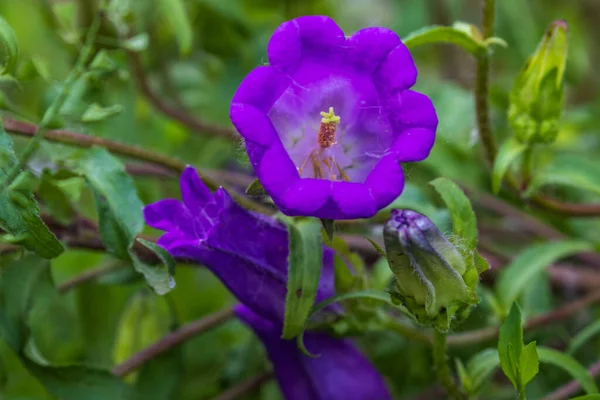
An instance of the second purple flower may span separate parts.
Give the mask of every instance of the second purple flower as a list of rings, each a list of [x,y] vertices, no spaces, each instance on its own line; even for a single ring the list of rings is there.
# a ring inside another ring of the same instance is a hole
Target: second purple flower
[[[333,220],[371,217],[380,209],[390,204],[404,189],[404,177],[400,163],[419,161],[427,157],[433,145],[438,121],[433,105],[427,96],[410,90],[417,78],[417,71],[409,51],[393,31],[379,27],[362,29],[348,38],[332,19],[322,16],[305,16],[283,23],[274,33],[268,45],[269,66],[258,67],[245,78],[232,99],[230,116],[239,133],[244,137],[249,158],[262,184],[282,212],[294,216],[312,216]]]

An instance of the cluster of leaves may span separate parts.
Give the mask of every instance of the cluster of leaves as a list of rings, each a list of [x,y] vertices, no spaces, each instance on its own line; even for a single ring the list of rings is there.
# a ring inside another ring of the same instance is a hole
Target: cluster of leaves
[[[113,368],[184,323],[230,306],[234,300],[207,270],[179,265],[175,287],[173,259],[153,242],[153,232],[143,230],[142,204],[177,194],[176,182],[171,179],[186,162],[205,168],[239,195],[252,179],[237,144],[211,130],[211,123],[228,128],[228,105],[234,89],[249,69],[264,62],[264,49],[270,33],[283,20],[306,14],[332,14],[348,33],[375,21],[398,31],[413,52],[421,71],[418,89],[432,97],[440,119],[437,144],[427,162],[408,168],[410,181],[401,197],[371,220],[345,225],[322,221],[325,235],[318,221],[282,219],[290,233],[290,275],[283,337],[300,339],[305,328],[324,328],[339,336],[357,336],[396,396],[412,395],[433,386],[430,333],[401,314],[386,292],[392,277],[380,247],[382,225],[392,208],[411,208],[431,218],[464,254],[470,254],[479,273],[488,267],[476,251],[501,260],[487,273],[477,289],[481,302],[448,340],[461,390],[468,395],[494,399],[521,397],[538,398],[574,378],[591,397],[598,391],[593,378],[583,366],[596,361],[600,323],[592,321],[597,310],[588,306],[573,323],[560,325],[554,309],[581,291],[597,287],[599,262],[593,253],[600,242],[597,220],[566,218],[525,205],[547,195],[579,204],[600,199],[600,171],[594,156],[600,148],[597,102],[590,66],[598,53],[596,25],[584,22],[597,6],[540,0],[525,8],[520,0],[498,1],[498,37],[486,38],[475,25],[450,20],[476,20],[478,12],[461,1],[446,2],[438,11],[435,1],[409,0],[340,7],[339,1],[157,0],[138,2],[128,0],[0,3],[0,104],[3,120],[0,142],[0,398],[123,399],[209,398],[269,368],[256,338],[235,321],[163,353],[123,380]],[[568,17],[571,34],[565,77],[572,102],[564,111],[556,142],[550,147],[516,140],[508,119],[512,84],[551,19]],[[503,141],[490,177],[472,137],[475,120],[473,98],[464,79],[465,59],[491,57],[496,75],[491,90],[493,131]],[[324,244],[336,249],[336,297],[314,305],[321,264],[319,248]],[[343,300],[346,316],[330,321],[312,321],[312,316],[326,306]],[[527,321],[546,317],[553,329],[531,331]],[[259,398],[281,398],[274,383],[261,387]],[[471,203],[449,179],[434,179],[443,176],[466,186]],[[16,119],[38,124],[37,137],[27,126],[15,124]],[[526,185],[514,192],[515,179],[525,177]],[[361,245],[364,236],[372,240],[377,251]],[[431,44],[444,43],[439,61]],[[578,285],[570,284],[558,270],[577,278]],[[247,194],[261,194],[260,186],[254,183]],[[431,180],[443,203],[433,190],[424,189]],[[466,341],[460,336],[471,334],[480,339]],[[50,129],[68,129],[62,137]],[[568,257],[568,266],[555,265]],[[205,117],[200,125],[193,115]],[[86,34],[94,46],[86,46]]]

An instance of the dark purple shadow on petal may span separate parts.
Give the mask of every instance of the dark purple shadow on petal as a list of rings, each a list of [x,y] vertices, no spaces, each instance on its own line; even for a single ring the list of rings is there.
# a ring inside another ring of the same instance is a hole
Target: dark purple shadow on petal
[[[348,340],[334,338],[324,333],[306,332],[304,339],[308,349],[321,355],[316,358],[310,358],[300,352],[295,341],[288,341],[280,339],[281,327],[263,319],[244,306],[236,306],[235,311],[237,316],[256,333],[263,343],[270,359],[278,382],[286,400],[390,400],[390,395],[382,378],[370,361]]]

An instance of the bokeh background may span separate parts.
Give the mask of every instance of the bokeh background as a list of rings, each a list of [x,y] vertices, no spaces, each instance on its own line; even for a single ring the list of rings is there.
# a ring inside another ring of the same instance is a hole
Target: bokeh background
[[[386,26],[403,36],[431,24],[449,25],[456,21],[480,24],[480,0],[184,0],[192,30],[192,49],[182,55],[169,15],[168,0],[110,0],[110,8],[133,27],[129,35],[142,35],[137,54],[146,80],[154,95],[164,102],[215,125],[231,128],[228,116],[229,102],[240,81],[251,69],[266,62],[266,45],[273,30],[283,21],[302,15],[321,14],[332,16],[348,34],[366,26]],[[84,360],[107,368],[161,336],[169,327],[191,321],[234,304],[234,299],[206,269],[181,266],[176,273],[177,289],[160,299],[145,289],[145,283],[129,274],[116,273],[67,291],[60,302],[52,305],[52,319],[40,321],[34,334],[41,352],[54,362]],[[511,135],[506,119],[509,92],[514,78],[553,20],[564,19],[569,23],[569,56],[566,69],[567,101],[562,127],[555,149],[593,159],[600,154],[600,105],[598,97],[600,50],[600,2],[596,0],[502,0],[497,2],[497,35],[507,42],[508,48],[496,46],[492,58],[492,117],[498,142]],[[158,111],[139,86],[135,71],[125,53],[116,49],[113,32],[104,31],[104,45],[116,67],[101,79],[91,80],[61,110],[65,125],[71,130],[140,146],[179,158],[220,179],[219,169],[244,176],[250,173],[242,145],[209,132],[195,131]],[[489,191],[488,177],[476,135],[473,98],[474,60],[460,49],[447,45],[430,45],[413,51],[420,73],[416,89],[432,97],[440,119],[437,142],[429,159],[408,169],[410,182],[400,203],[438,208],[439,204],[425,184],[434,177],[447,176],[482,192]],[[20,46],[19,86],[1,82],[6,105],[34,122],[40,119],[77,57],[77,42],[90,23],[97,2],[93,0],[0,0],[0,13],[14,29]],[[160,386],[143,398],[208,399],[268,368],[260,343],[238,321],[233,321],[187,342],[153,373]],[[358,339],[399,398],[437,398],[435,392],[428,392],[434,381],[429,351],[392,333],[381,332]],[[52,399],[21,365],[17,357],[0,340],[0,399]],[[52,272],[58,285],[86,270],[115,262],[102,253],[71,249],[52,262]],[[499,217],[483,217],[482,241],[508,257],[532,238],[519,236]],[[530,315],[550,309],[558,296],[568,298],[577,292],[565,285],[552,293],[548,276],[542,277],[528,291],[524,307]],[[178,196],[177,181],[139,175],[134,179],[145,204],[164,197]],[[546,220],[573,235],[600,242],[598,223],[590,220],[567,221],[544,213]],[[533,395],[547,392],[569,378],[558,370],[545,366],[529,388]],[[99,122],[82,122],[81,113],[93,102],[120,112]],[[40,168],[58,155],[71,150],[47,143],[31,164]],[[511,398],[513,392],[501,377],[496,377],[482,398]],[[281,399],[275,383],[270,381],[246,398]],[[488,305],[484,301],[465,328],[486,325]],[[555,189],[553,194],[567,200],[588,201],[592,195]],[[82,192],[82,213],[95,218],[90,193]],[[568,337],[575,324],[549,332],[555,338]],[[356,229],[376,237],[380,232],[364,223]],[[580,356],[584,365],[594,359],[594,351]],[[467,356],[478,349],[467,349],[454,355]],[[18,151],[25,140],[15,139]],[[441,210],[438,221],[448,221]],[[164,395],[176,387],[175,394]]]

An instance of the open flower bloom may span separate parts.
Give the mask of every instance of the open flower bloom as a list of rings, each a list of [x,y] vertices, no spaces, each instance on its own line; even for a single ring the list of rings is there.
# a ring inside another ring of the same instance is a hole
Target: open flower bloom
[[[262,340],[272,361],[282,390],[288,399],[388,399],[387,391],[381,378],[373,367],[349,342],[333,338],[325,334],[307,333],[306,342],[310,350],[321,353],[320,361],[313,360],[301,353],[294,341],[280,340],[285,309],[286,286],[287,282],[288,233],[284,226],[271,218],[248,211],[235,203],[223,188],[218,189],[214,194],[202,183],[194,169],[188,166],[182,174],[180,181],[182,200],[167,199],[145,206],[144,213],[146,222],[154,228],[166,231],[157,243],[176,257],[189,259],[208,267],[245,306],[236,308],[237,315],[246,323],[251,326]],[[334,280],[333,251],[325,248],[323,254],[323,264],[317,296],[318,302],[334,295]],[[364,386],[363,397],[352,397],[356,382],[345,388],[350,375]],[[339,307],[329,307],[328,312],[339,312]],[[330,396],[334,384],[337,391],[334,397]],[[334,380],[326,384],[328,376]]]
[[[332,19],[322,16],[305,16],[283,23],[274,33],[268,45],[269,66],[256,67],[242,82],[232,100],[230,116],[239,133],[244,137],[249,158],[262,184],[280,210],[287,215],[312,216],[328,219],[346,219],[371,217],[380,209],[391,203],[403,190],[404,178],[400,162],[420,161],[427,157],[434,143],[437,118],[432,102],[424,95],[410,90],[418,76],[410,52],[393,31],[378,27],[364,29],[347,38]]]

